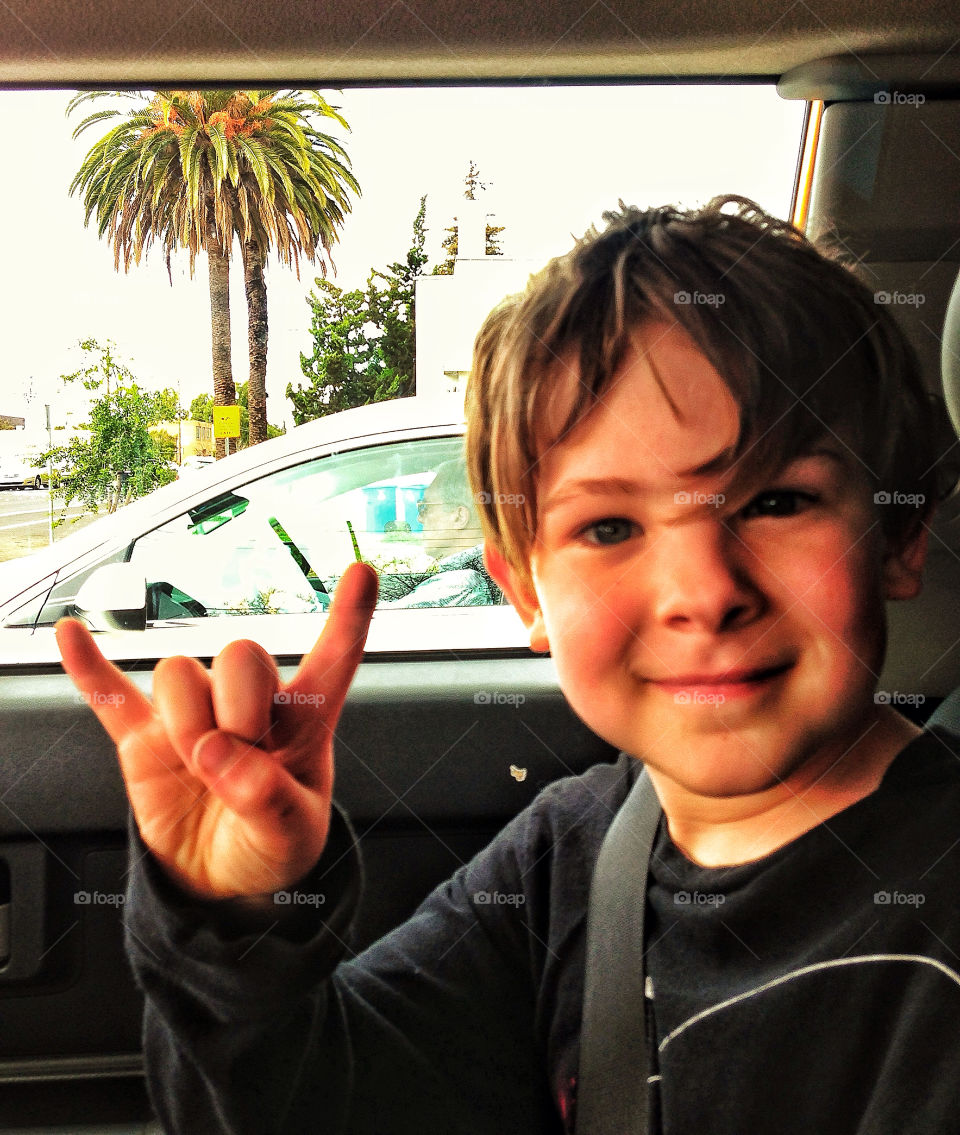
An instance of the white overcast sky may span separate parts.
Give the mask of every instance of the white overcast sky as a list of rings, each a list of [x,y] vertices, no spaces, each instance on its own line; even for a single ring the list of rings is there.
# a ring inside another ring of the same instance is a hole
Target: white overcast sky
[[[344,140],[362,189],[335,251],[338,285],[362,286],[370,269],[404,257],[421,194],[427,194],[428,250],[436,261],[444,229],[456,212],[470,159],[490,186],[482,200],[506,230],[501,237],[505,255],[542,261],[562,251],[619,198],[636,205],[697,204],[720,192],[744,193],[781,216],[788,212],[804,104],[780,100],[771,87],[579,87],[359,89],[330,93],[353,129]],[[107,127],[94,126],[76,141],[64,112],[70,92],[0,92],[8,166],[0,183],[6,265],[0,277],[0,412],[42,417],[42,403],[51,401],[56,421],[70,404],[57,377],[79,366],[81,338],[111,339],[144,387],[178,386],[185,407],[193,396],[212,389],[206,262],[201,258],[191,282],[185,256],[174,263],[172,288],[157,250],[128,274],[114,272],[112,250],[84,225],[81,202],[68,196],[68,187],[87,150]],[[307,264],[301,278],[272,260],[268,272],[269,313],[268,414],[270,422],[291,422],[285,385],[303,381],[298,353],[310,347],[307,293],[318,270]],[[234,378],[247,379],[245,303],[242,272],[231,280]],[[32,380],[35,395],[32,405],[22,399]]]

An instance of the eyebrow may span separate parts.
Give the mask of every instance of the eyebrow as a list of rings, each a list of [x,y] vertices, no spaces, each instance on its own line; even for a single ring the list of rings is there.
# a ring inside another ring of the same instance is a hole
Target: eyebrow
[[[620,477],[586,477],[564,482],[557,490],[547,496],[542,506],[542,513],[586,494],[605,495],[633,495],[642,489],[642,485],[635,481]],[[678,471],[676,475],[680,479],[706,475],[729,468],[733,452],[733,448],[727,447],[705,462],[685,470]]]
[[[587,494],[607,496],[628,496],[637,494],[643,487],[639,482],[619,477],[598,477],[594,478],[580,478],[565,482],[545,499],[540,510],[542,514]],[[808,452],[798,454],[784,462],[779,472],[774,472],[773,476],[779,476],[796,463],[813,458],[825,458],[834,466],[842,470],[849,466],[843,454],[825,443]],[[733,449],[726,448],[704,463],[676,473],[678,478],[704,476],[730,468]]]

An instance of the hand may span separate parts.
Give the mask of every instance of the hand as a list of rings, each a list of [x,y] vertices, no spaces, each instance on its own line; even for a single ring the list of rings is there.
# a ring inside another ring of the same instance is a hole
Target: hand
[[[92,706],[116,746],[132,809],[142,837],[161,865],[180,886],[204,899],[262,895],[292,886],[315,865],[327,841],[333,785],[333,732],[362,653],[376,598],[376,574],[366,565],[352,564],[341,578],[323,632],[289,684],[283,689],[274,660],[255,642],[235,641],[223,649],[208,672],[195,658],[177,657],[160,660],[154,671],[153,703],[115,666],[105,659],[86,628],[76,620],[61,620],[56,631],[65,671]]]

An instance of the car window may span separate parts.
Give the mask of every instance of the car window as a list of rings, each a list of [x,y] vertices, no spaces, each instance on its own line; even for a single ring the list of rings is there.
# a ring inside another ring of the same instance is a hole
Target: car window
[[[357,557],[375,565],[380,577],[380,604],[392,608],[482,606],[501,603],[502,597],[482,565],[479,519],[465,479],[462,438],[454,437],[382,445],[305,462],[214,495],[132,542],[128,561],[143,573],[147,586],[147,624],[195,618],[310,613],[325,611],[344,566]],[[45,625],[68,612],[67,593],[75,598],[77,588],[63,583],[51,593],[39,620]]]
[[[381,611],[456,609],[464,643],[479,622],[498,627],[502,596],[482,567],[480,530],[469,500],[453,500],[448,490],[461,441],[420,439],[357,450],[356,437],[397,430],[403,402],[466,394],[474,335],[485,315],[622,198],[638,204],[695,203],[725,190],[744,193],[782,216],[789,212],[804,105],[779,99],[772,84],[574,86],[352,89],[327,93],[350,125],[327,124],[347,150],[360,187],[326,257],[301,262],[299,273],[269,254],[269,365],[266,372],[267,426],[285,435],[266,442],[298,453],[284,473],[232,475],[212,451],[211,311],[205,251],[194,266],[186,250],[153,250],[124,270],[71,186],[90,148],[114,120],[70,136],[93,106],[64,117],[72,95],[64,91],[5,91],[12,122],[30,124],[22,143],[29,150],[56,254],[45,258],[13,232],[11,257],[23,270],[3,294],[10,330],[5,363],[21,379],[5,407],[36,451],[87,442],[110,386],[134,381],[150,396],[175,392],[179,418],[163,410],[164,466],[177,477],[185,502],[138,518],[121,537],[94,535],[141,493],[134,454],[118,466],[108,447],[97,513],[79,494],[66,510],[62,500],[83,487],[79,463],[62,459],[48,494],[42,472],[31,470],[34,504],[0,492],[0,561],[35,552],[43,557],[34,575],[26,564],[13,589],[0,582],[0,617],[4,631],[43,629],[75,610],[77,591],[102,563],[127,559],[147,580],[146,626],[168,630],[148,650],[192,653],[219,630],[209,619],[323,614],[344,565],[359,556],[379,568]],[[381,404],[390,417],[361,434],[344,428],[342,452],[324,457],[296,435],[325,418],[335,432],[340,410],[392,392],[415,396]],[[240,243],[235,244],[229,270],[233,379],[242,386],[251,357],[243,345],[250,326]],[[555,190],[571,135],[590,136],[593,158]],[[65,535],[90,526],[92,556],[51,558]],[[35,313],[52,305],[60,313],[56,324],[38,335]],[[301,649],[308,649],[316,628],[303,623]],[[140,658],[144,647],[131,641],[116,648]],[[96,105],[129,110],[127,96]],[[423,433],[437,421],[429,417],[414,424]],[[26,483],[18,467],[8,487]],[[244,437],[229,444],[243,458]],[[23,649],[7,635],[7,654]],[[422,618],[433,628],[449,615]],[[623,145],[625,122],[636,144]],[[43,265],[61,265],[55,281]],[[412,146],[423,161],[408,162]]]

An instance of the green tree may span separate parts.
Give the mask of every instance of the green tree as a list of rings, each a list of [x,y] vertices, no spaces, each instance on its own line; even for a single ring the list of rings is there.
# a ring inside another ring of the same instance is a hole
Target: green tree
[[[74,501],[81,501],[90,512],[97,513],[105,506],[110,513],[130,499],[141,496],[174,479],[175,474],[168,466],[162,441],[149,432],[158,422],[182,417],[176,392],[170,388],[155,393],[142,390],[128,367],[117,360],[112,342],[102,346],[93,339],[86,339],[79,344],[88,357],[86,364],[73,373],[60,376],[65,385],[78,382],[92,393],[100,394],[91,401],[89,419],[84,427],[91,435],[86,439],[74,437],[67,444],[52,448],[38,459],[44,463],[48,460],[70,472],[57,490],[65,507]]]
[[[422,196],[418,212],[414,220],[412,244],[403,261],[391,263],[386,272],[373,270],[368,281],[368,302],[374,325],[380,329],[378,348],[384,364],[384,374],[391,382],[395,377],[399,396],[412,395],[415,391],[416,345],[416,279],[422,275],[428,259],[425,249],[426,196]]]
[[[312,311],[310,328],[313,339],[313,353],[308,357],[301,353],[301,369],[310,382],[308,387],[288,385],[286,393],[293,405],[293,417],[297,425],[331,413],[395,396],[397,391],[389,381],[384,385],[381,381],[383,368],[371,330],[367,291],[358,289],[347,292],[326,280],[316,279],[316,292],[311,292],[308,299]]]
[[[101,346],[96,339],[89,337],[79,341],[78,345],[84,353],[83,365],[69,375],[62,375],[60,380],[67,384],[78,383],[91,392],[105,387],[108,396],[119,383],[134,381],[132,374],[127,367],[118,361],[115,353],[116,345],[112,340],[108,340]]]
[[[301,368],[310,385],[306,387],[288,384],[287,395],[292,401],[295,424],[353,407],[415,393],[415,285],[428,260],[424,251],[426,197],[422,197],[414,223],[412,244],[403,261],[393,263],[385,270],[371,270],[366,288],[346,291],[321,278],[315,281],[317,291],[309,294],[313,351],[310,357],[301,353]]]
[[[237,448],[242,449],[253,443],[249,442],[249,426],[250,418],[248,408],[248,395],[249,387],[247,383],[238,383],[237,388],[237,403],[240,407],[241,423],[241,436]],[[206,394],[197,395],[190,403],[189,418],[197,421],[212,422],[214,402],[210,395]],[[283,435],[286,431],[281,427],[267,423],[267,439]]]
[[[156,446],[159,460],[165,463],[175,463],[177,455],[177,439],[165,430],[161,429],[152,429],[151,434],[154,439]]]
[[[320,250],[327,257],[358,187],[341,144],[312,125],[315,118],[330,118],[347,128],[344,118],[316,91],[280,90],[167,90],[152,92],[86,92],[75,97],[68,106],[68,114],[84,103],[105,97],[134,99],[138,104],[91,148],[71,185],[71,194],[82,193],[88,224],[95,213],[99,232],[113,244],[116,267],[138,263],[155,239],[162,245],[169,272],[172,251],[184,247],[189,253],[191,275],[199,252],[208,254],[214,403],[218,405],[235,405],[236,392],[231,363],[229,304],[229,260],[235,235],[240,240],[247,300],[251,438],[254,443],[267,437],[265,394],[268,330],[265,264],[271,246],[282,262],[298,270],[301,256],[313,262]],[[75,138],[93,125],[119,116],[119,109],[90,113],[73,132]]]
[[[191,402],[189,409],[189,417],[191,420],[204,422],[212,422],[213,418],[213,401],[210,395],[206,394],[199,394]]]
[[[458,252],[458,240],[459,230],[456,217],[454,223],[445,229],[446,235],[441,243],[446,258],[434,267],[433,275],[453,275],[455,262]],[[477,192],[486,190],[490,185],[480,180],[479,169],[471,159],[464,181],[464,199],[472,201],[477,200]],[[504,232],[504,226],[499,226],[487,224],[485,228],[485,256],[502,256],[503,252],[498,239],[500,233]]]

